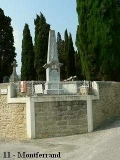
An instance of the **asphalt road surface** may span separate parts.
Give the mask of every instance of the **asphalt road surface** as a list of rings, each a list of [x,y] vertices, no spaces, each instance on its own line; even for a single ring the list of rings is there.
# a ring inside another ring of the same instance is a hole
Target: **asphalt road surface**
[[[22,141],[12,140],[0,140],[0,160],[20,160],[18,159],[35,160],[39,159],[42,160],[54,160],[52,159],[59,160],[120,160],[120,120],[116,120],[114,123],[107,125],[107,126],[100,129],[91,133],[72,136],[62,137],[44,139],[26,140]],[[40,158],[35,157],[39,153],[40,157]],[[33,156],[34,153],[34,157],[29,158],[29,156]],[[53,158],[49,157],[53,156]]]

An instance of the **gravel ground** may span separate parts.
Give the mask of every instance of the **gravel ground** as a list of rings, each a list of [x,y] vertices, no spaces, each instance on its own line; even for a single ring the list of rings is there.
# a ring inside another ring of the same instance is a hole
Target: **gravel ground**
[[[0,160],[16,160],[21,159],[32,160],[41,159],[41,160],[45,159],[54,160],[52,159],[59,160],[109,160],[120,160],[120,120],[116,120],[115,122],[105,127],[91,133],[72,136],[62,137],[44,139],[26,140],[22,141],[12,140],[0,140]],[[41,157],[46,156],[48,157],[46,158],[18,158],[18,151],[19,153],[19,157],[24,153],[22,152],[26,152],[26,154],[32,154],[38,152],[40,153],[38,154],[42,154]],[[57,154],[60,152],[59,156],[61,157],[59,158],[49,158],[48,156],[52,156],[49,154]],[[10,152],[10,154],[11,158],[3,158],[4,154],[4,152]]]

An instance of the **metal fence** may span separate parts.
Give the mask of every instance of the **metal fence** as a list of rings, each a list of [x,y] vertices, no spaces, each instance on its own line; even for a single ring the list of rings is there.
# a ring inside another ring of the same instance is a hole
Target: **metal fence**
[[[85,86],[90,87],[88,81],[70,81],[62,82],[64,81],[55,82],[57,81],[49,83],[48,83],[45,81],[25,81],[26,85],[26,91],[24,92],[21,91],[21,81],[20,81],[16,83],[15,84],[15,88],[16,96],[19,97],[24,97],[29,96],[27,97],[36,96],[41,96],[45,95],[44,96],[49,94],[50,95],[57,94],[55,95],[63,94],[67,94],[65,95],[69,94],[73,95],[80,94],[80,87],[84,85]],[[46,88],[51,88],[51,92],[47,94],[48,93],[45,93]],[[62,93],[59,91],[64,90],[64,92]],[[57,92],[54,92],[55,91]]]

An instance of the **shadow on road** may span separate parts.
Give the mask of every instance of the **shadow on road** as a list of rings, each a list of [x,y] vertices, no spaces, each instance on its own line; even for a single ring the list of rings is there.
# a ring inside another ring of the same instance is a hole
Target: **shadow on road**
[[[109,121],[108,120],[104,121],[101,125],[94,130],[95,131],[106,130],[114,128],[116,128],[120,127],[120,116],[118,117],[116,117]]]

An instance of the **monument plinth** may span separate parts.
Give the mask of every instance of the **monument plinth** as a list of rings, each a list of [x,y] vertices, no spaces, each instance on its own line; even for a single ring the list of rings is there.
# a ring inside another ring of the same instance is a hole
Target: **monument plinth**
[[[62,85],[60,83],[60,68],[62,65],[60,62],[59,64],[57,49],[56,41],[55,32],[54,30],[50,30],[49,33],[48,48],[47,59],[47,63],[43,66],[46,70],[46,81],[44,94],[63,94],[64,92],[63,88],[62,90]]]
[[[10,82],[17,82],[18,80],[18,76],[16,72],[16,70],[17,64],[15,59],[11,65],[13,66],[13,71],[11,76],[10,77]]]

